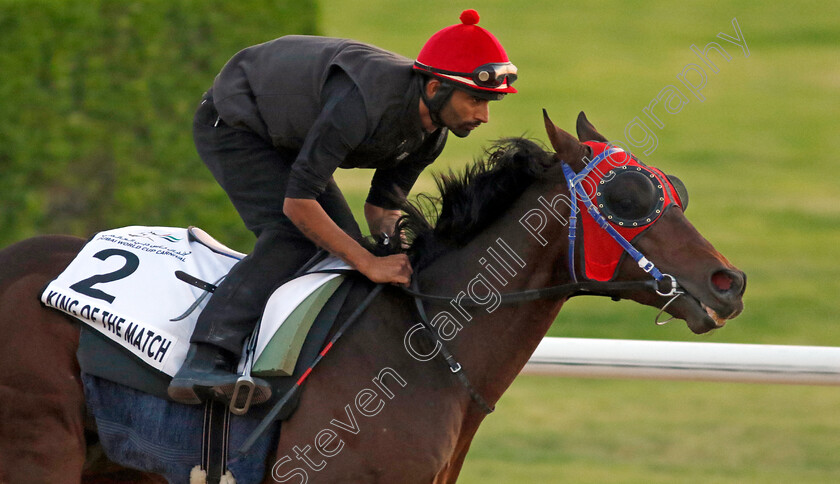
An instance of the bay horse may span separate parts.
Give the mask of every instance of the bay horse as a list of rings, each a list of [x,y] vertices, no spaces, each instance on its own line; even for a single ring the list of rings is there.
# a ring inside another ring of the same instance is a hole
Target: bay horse
[[[269,455],[264,482],[455,483],[475,432],[487,414],[520,372],[571,293],[502,305],[503,295],[561,285],[586,277],[584,267],[566,262],[580,259],[586,244],[578,243],[569,259],[569,220],[572,204],[544,204],[571,195],[562,165],[580,173],[592,158],[590,141],[606,142],[581,112],[577,122],[578,140],[544,118],[553,153],[526,139],[506,139],[487,160],[461,174],[437,178],[442,193],[437,222],[432,225],[415,206],[400,224],[413,237],[409,252],[415,263],[415,291],[449,297],[447,301],[426,298],[421,305],[438,337],[422,338],[415,301],[396,286],[387,286],[308,378],[296,413],[282,425],[275,455]],[[0,484],[55,483],[164,482],[161,477],[123,468],[88,454],[97,435],[87,412],[75,353],[79,337],[79,324],[61,313],[40,306],[38,292],[67,266],[85,242],[69,236],[43,236],[22,241],[0,252]],[[679,297],[620,283],[651,278],[631,257],[622,257],[616,268],[611,295],[659,308],[686,322],[691,331],[700,334],[719,327],[741,312],[746,278],[688,222],[679,203],[665,207],[659,218],[631,242],[645,258],[680,285]],[[441,343],[449,350],[469,385],[440,362]],[[543,213],[535,232],[534,209]]]

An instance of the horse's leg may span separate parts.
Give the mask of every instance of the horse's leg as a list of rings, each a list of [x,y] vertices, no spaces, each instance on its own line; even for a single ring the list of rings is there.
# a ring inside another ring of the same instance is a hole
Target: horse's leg
[[[0,481],[4,484],[29,483],[78,483],[85,460],[84,417],[84,397],[75,355],[80,330],[60,314],[42,307],[37,296],[46,283],[58,274],[81,247],[83,241],[67,237],[40,237],[19,243],[0,252]]]

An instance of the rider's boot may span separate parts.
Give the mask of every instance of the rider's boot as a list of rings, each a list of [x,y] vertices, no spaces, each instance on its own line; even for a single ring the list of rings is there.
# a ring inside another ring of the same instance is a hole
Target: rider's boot
[[[200,343],[192,343],[183,365],[173,378],[168,388],[168,396],[176,402],[187,404],[198,404],[209,399],[215,399],[228,401],[232,398],[235,386],[239,376],[232,371],[234,358],[229,352],[213,345]],[[253,378],[255,388],[251,404],[261,404],[271,397],[271,386],[265,381],[259,378]]]

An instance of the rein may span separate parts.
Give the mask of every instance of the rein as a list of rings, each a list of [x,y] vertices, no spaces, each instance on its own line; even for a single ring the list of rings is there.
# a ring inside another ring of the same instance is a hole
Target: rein
[[[606,282],[588,281],[563,284],[542,288],[502,294],[500,304],[509,305],[544,299],[560,299],[578,295],[590,295],[611,297],[615,301],[619,300],[622,292],[636,290],[648,290],[663,294],[659,287],[659,282],[654,280],[630,281]],[[434,341],[450,370],[467,390],[473,400],[487,414],[494,412],[494,407],[485,400],[470,382],[462,366],[448,349],[431,325],[423,305],[423,301],[448,302],[452,300],[451,296],[436,295],[419,292],[418,279],[414,276],[410,287],[396,286],[414,299],[417,313],[423,326]],[[328,347],[343,334],[346,329],[368,306],[385,285],[380,283],[337,332]],[[322,269],[307,273],[324,273],[350,275],[360,273],[353,269]],[[280,408],[289,399],[290,395],[285,395],[265,420],[273,419]],[[464,297],[459,300],[461,304],[469,306],[480,306],[480,303],[468,297]],[[323,354],[312,365],[309,370],[293,389],[292,393],[296,391],[309,372],[320,360]],[[669,291],[675,290],[676,280],[671,278],[673,285]],[[251,445],[253,438],[246,442]],[[242,448],[247,451],[249,445]]]
[[[574,282],[536,289],[532,289],[509,293],[500,294],[500,304],[507,305],[533,301],[543,299],[559,299],[581,295],[603,296],[618,300],[622,292],[637,290],[647,290],[654,291],[661,295],[666,296],[673,290],[677,282],[672,278],[671,286],[666,294],[659,289],[659,281],[654,280],[636,281],[622,281],[604,282],[592,281]],[[416,299],[441,302],[448,302],[453,300],[452,296],[434,295],[420,292],[412,284],[412,288],[400,287],[402,291]],[[458,300],[459,302],[470,306],[477,306],[484,305],[466,296]]]
[[[639,281],[599,282],[595,281],[575,282],[557,285],[544,288],[519,291],[500,295],[500,304],[510,305],[543,299],[560,299],[580,295],[589,295],[610,297],[617,302],[620,298],[620,293],[633,290],[651,290],[661,295],[666,295],[659,289],[659,281],[655,280]],[[399,286],[403,292],[413,297],[422,324],[435,342],[451,371],[468,391],[472,400],[487,414],[494,412],[494,406],[490,405],[472,385],[461,365],[456,360],[431,325],[423,307],[423,301],[449,302],[453,300],[452,296],[435,295],[420,292],[416,278],[412,278],[411,288]],[[462,297],[458,303],[470,306],[478,306],[483,305],[468,297]],[[667,293],[677,291],[677,281],[671,276],[671,286]],[[681,294],[680,292],[661,309],[660,315],[669,304]]]

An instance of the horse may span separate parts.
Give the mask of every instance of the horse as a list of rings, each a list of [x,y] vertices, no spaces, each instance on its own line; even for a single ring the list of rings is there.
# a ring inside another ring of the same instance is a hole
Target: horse
[[[275,454],[268,457],[264,482],[346,482],[455,483],[477,429],[497,401],[516,378],[568,299],[579,294],[603,294],[663,309],[698,334],[719,328],[742,311],[746,277],[694,228],[683,213],[687,200],[663,207],[657,219],[631,240],[643,260],[622,255],[610,280],[588,285],[585,261],[597,261],[598,253],[582,257],[587,245],[569,238],[577,211],[565,172],[583,173],[592,159],[592,142],[608,143],[581,111],[576,124],[578,139],[555,125],[545,113],[544,120],[553,153],[532,140],[516,138],[503,140],[484,162],[478,162],[461,174],[438,175],[437,221],[416,203],[407,207],[399,228],[409,235],[406,250],[414,261],[413,298],[401,287],[387,285],[307,378],[296,413],[282,423]],[[80,323],[39,303],[38,292],[67,266],[85,243],[79,238],[52,235],[29,238],[0,252],[0,483],[50,483],[165,482],[161,477],[124,468],[90,454],[97,434],[88,414],[76,354]],[[667,277],[648,285],[653,264]],[[566,285],[577,290],[539,293]],[[538,294],[507,304],[516,294]],[[418,312],[425,312],[426,326],[420,326]],[[349,297],[351,307],[366,294]]]

